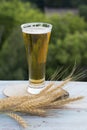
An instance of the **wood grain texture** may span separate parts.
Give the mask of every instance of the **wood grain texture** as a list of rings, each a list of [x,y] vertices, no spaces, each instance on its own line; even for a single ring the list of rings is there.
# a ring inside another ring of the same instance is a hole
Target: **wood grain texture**
[[[52,110],[50,115],[46,117],[29,116],[25,115],[23,117],[28,123],[29,124],[29,128],[25,129],[28,130],[61,130],[87,130],[87,82],[70,82],[63,88],[66,90],[70,93],[70,97],[83,96],[84,96],[84,99],[77,101],[66,106],[62,109],[54,110]],[[23,128],[19,126],[19,124],[9,117],[8,117],[5,115],[0,115],[0,130],[23,130]],[[4,98],[5,96],[3,94],[3,89],[10,85],[17,84],[28,84],[28,81],[0,81],[0,98]],[[58,84],[61,82],[55,82]]]

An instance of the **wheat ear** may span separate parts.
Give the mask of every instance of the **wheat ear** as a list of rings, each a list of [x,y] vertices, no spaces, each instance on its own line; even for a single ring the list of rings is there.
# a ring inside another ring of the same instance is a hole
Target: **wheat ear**
[[[19,107],[23,109],[24,105],[26,108],[28,105],[29,110],[31,108],[39,108],[40,107],[41,108],[47,105],[48,104],[49,104],[57,98],[59,98],[63,93],[64,95],[64,91],[59,91],[61,92],[57,91],[56,92],[51,94],[52,95],[45,95],[39,99],[37,101],[37,99],[33,102],[27,101],[17,107],[19,108]]]
[[[79,100],[83,99],[85,97],[81,96],[80,97],[70,98],[60,100],[53,102],[46,107],[50,108],[54,108],[57,107],[57,108],[69,103]]]
[[[61,83],[51,90],[46,93],[51,94],[53,92],[54,92],[59,89],[63,87],[73,79],[71,78],[69,78],[65,80]]]
[[[11,109],[10,108],[20,104],[24,102],[30,98],[27,96],[20,97],[18,96],[16,97],[12,97],[1,99],[0,100],[0,111],[3,111]]]
[[[19,124],[25,128],[28,126],[27,124],[23,119],[23,118],[16,114],[12,112],[7,112],[9,113],[4,113],[7,115],[16,120]]]
[[[56,87],[51,89],[52,90],[46,91],[45,92],[46,87],[44,90],[42,94],[42,96],[40,93],[40,97],[35,99],[36,100],[24,102],[25,103],[21,104],[21,108],[23,104],[24,105],[26,105],[24,106],[29,105],[31,106],[29,107],[42,107],[47,104],[49,104],[49,103],[57,98],[59,98],[63,93],[63,91],[61,91],[59,92],[60,87],[61,88],[71,80],[71,78],[67,79],[60,84]],[[51,84],[47,87],[50,88],[52,87],[52,84]],[[44,96],[43,94],[44,92]]]
[[[23,106],[18,106],[18,107],[13,109],[14,112],[19,112],[26,113],[34,115],[44,116],[46,113],[47,112],[43,109],[35,108],[31,107],[33,108],[28,107],[28,105],[23,105],[25,106],[21,105]]]
[[[38,96],[34,96],[37,97],[32,99],[31,97],[30,99],[27,97],[29,100],[24,100],[26,101],[21,104],[22,105],[17,105],[21,108],[24,106],[28,106],[28,108],[35,107],[42,107],[47,104],[48,104],[52,101],[59,97],[63,94],[61,90],[61,92],[57,92],[57,89],[61,88],[61,87],[70,81],[70,79],[66,79],[68,80],[63,81],[63,83],[62,83],[55,88],[51,89],[53,90],[45,91],[52,87],[53,84],[48,85],[46,89],[46,90],[43,91],[41,95],[41,92],[39,98]]]
[[[41,96],[51,88],[54,84],[55,83],[50,83],[47,87],[40,92],[40,94],[37,94],[40,96],[41,94]]]

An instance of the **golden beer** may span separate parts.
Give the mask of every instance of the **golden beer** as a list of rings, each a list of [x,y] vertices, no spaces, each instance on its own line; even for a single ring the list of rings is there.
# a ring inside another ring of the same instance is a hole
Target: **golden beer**
[[[23,36],[26,50],[28,63],[29,75],[29,83],[34,85],[35,88],[35,84],[38,88],[37,84],[43,84],[45,80],[45,68],[47,55],[48,47],[51,31],[52,26],[50,24],[42,23],[31,23],[27,24],[23,24],[22,27]]]

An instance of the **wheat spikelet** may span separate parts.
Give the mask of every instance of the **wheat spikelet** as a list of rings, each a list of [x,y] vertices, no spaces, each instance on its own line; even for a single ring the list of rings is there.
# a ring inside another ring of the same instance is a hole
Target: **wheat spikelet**
[[[57,76],[60,77],[60,74],[63,68],[62,66],[60,69],[58,67],[56,70],[51,76],[51,78],[50,76],[51,81],[56,80]]]
[[[59,70],[57,67],[57,69],[51,77],[51,80],[53,80],[57,81],[64,76],[67,71],[68,71],[69,67],[67,67],[64,71],[64,68],[62,66]],[[66,80],[68,78],[67,76]]]
[[[23,104],[21,108],[21,106],[17,106],[19,107],[13,109],[14,112],[19,112],[26,113],[34,115],[44,116],[46,113],[46,111],[42,109],[38,108],[31,107],[33,108],[28,107],[28,105],[23,106]]]
[[[60,88],[61,88],[71,80],[71,78],[67,79],[60,84],[56,87],[51,90],[47,91],[43,91],[45,92],[43,98],[44,99],[38,102],[33,103],[35,104],[31,104],[34,106],[39,106],[37,107],[43,106],[50,103],[51,102],[56,99],[63,95],[65,93],[61,90],[63,89],[61,89],[60,93],[58,90],[60,90]],[[53,86],[49,86],[49,88],[51,87]]]
[[[45,111],[37,109],[36,110],[32,110],[35,108],[31,108],[31,103],[34,103],[32,99],[31,100],[29,96],[24,96],[22,97],[13,97],[2,99],[0,101],[0,111],[10,111],[8,110],[13,111],[18,111],[28,113],[39,115],[44,115],[45,113]],[[19,104],[23,104],[23,102],[27,102],[28,100],[29,104],[25,105],[27,106],[23,105],[22,106]]]
[[[58,98],[62,96],[64,92],[62,90],[59,92],[60,91],[55,92],[50,95],[48,95],[44,96],[44,97],[43,101],[38,103],[39,104],[35,103],[37,104],[33,104],[39,107],[45,107],[45,106],[50,104],[50,103],[54,101]],[[45,98],[46,96],[46,100]]]
[[[1,99],[0,100],[0,111],[11,110],[17,106],[22,104],[23,103],[27,101],[29,101],[29,104],[33,103],[35,99],[35,101],[36,101],[36,97],[34,100],[34,98],[32,100],[31,96],[20,96],[22,97],[17,96],[16,97],[12,97]],[[32,96],[34,97],[34,95]]]
[[[40,97],[35,99],[35,100],[32,101],[34,102],[28,101],[23,103],[21,106],[22,108],[22,105],[26,105],[25,106],[30,104],[30,107],[42,107],[47,104],[48,104],[57,98],[58,98],[63,95],[64,92],[61,90],[59,93],[59,89],[66,84],[72,79],[70,78],[64,81],[62,82],[64,83],[59,84],[57,87],[52,89],[53,90],[45,91],[45,88],[43,92],[44,94],[45,95],[41,94],[43,95],[40,94]],[[48,86],[48,88],[52,87],[52,84]],[[47,88],[47,90],[48,90],[48,89]]]
[[[37,95],[33,96],[33,99],[29,100],[26,101],[25,99],[25,102],[18,106],[21,108],[24,106],[28,106],[29,108],[34,107],[41,107],[42,105],[42,107],[47,104],[48,104],[52,101],[59,97],[63,94],[63,91],[59,92],[57,92],[57,89],[61,88],[61,87],[71,80],[72,79],[68,79],[64,81],[62,82],[64,83],[62,83],[55,88],[54,88],[51,90],[47,91],[48,89],[52,87],[53,84],[49,84],[47,87],[47,88],[44,89],[41,93],[36,96]]]
[[[20,97],[18,96],[16,97],[12,97],[1,99],[0,100],[0,111],[3,111],[8,109],[8,110],[12,107],[22,103],[29,99],[29,97],[27,96]]]
[[[28,106],[28,108],[35,108],[42,107],[46,106],[46,105],[51,103],[51,102],[57,98],[58,98],[63,95],[64,91],[59,91],[61,92],[57,91],[55,92],[50,95],[45,95],[41,98],[38,100],[37,99],[33,102],[27,101],[17,107],[23,108],[23,106],[27,106],[26,107]]]
[[[67,84],[68,82],[71,81],[72,78],[70,77],[65,80],[55,88],[53,87],[54,86],[54,83],[53,82],[49,83],[44,90],[44,89],[39,94],[32,96],[32,98],[37,98],[44,95],[44,94],[49,94],[52,93],[53,91],[56,91],[57,89],[62,88],[65,84]],[[52,89],[51,88],[52,88]],[[51,90],[50,89],[51,89]],[[48,91],[49,90],[49,91]]]
[[[10,112],[8,113],[4,113],[7,115],[16,120],[22,127],[26,128],[28,126],[26,122],[24,121],[22,117],[14,113]]]
[[[57,107],[57,108],[69,103],[79,100],[83,99],[83,97],[81,96],[79,97],[69,98],[60,100],[53,102],[46,107],[50,108],[54,108]]]
[[[41,91],[38,95],[39,96],[45,95],[43,94],[48,91],[54,84],[55,83],[50,83],[50,85],[49,83],[47,87],[46,85],[46,88]]]
[[[57,86],[58,87],[53,88],[53,91],[55,91],[63,87],[73,79],[71,78],[69,78],[65,80]],[[50,94],[52,91],[52,90],[49,92]]]
[[[61,83],[55,87],[53,87],[54,84],[53,83],[48,85],[47,90],[46,88],[43,90],[42,91],[40,94],[40,96],[46,95],[44,96],[49,95],[50,95],[55,92],[59,90],[57,89],[63,88],[61,87],[65,87],[63,86],[68,83],[68,82],[72,80],[72,78],[69,78],[65,80]],[[49,90],[49,91],[48,92],[48,90]]]

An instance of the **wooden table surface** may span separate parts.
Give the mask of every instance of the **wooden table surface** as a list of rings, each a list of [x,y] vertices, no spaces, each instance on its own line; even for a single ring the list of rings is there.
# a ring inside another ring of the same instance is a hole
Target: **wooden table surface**
[[[25,115],[21,116],[26,120],[24,121],[28,122],[29,126],[26,130],[59,130],[87,130],[87,82],[69,82],[65,87],[66,90],[70,93],[70,97],[83,96],[84,96],[84,99],[75,102],[68,105],[64,108],[63,109],[53,110],[51,115],[46,117],[29,116]],[[15,121],[9,117],[5,115],[1,114],[0,117],[0,130],[23,130],[23,128]],[[15,84],[28,84],[28,81],[0,81],[0,98],[4,98],[3,90],[8,86]]]

